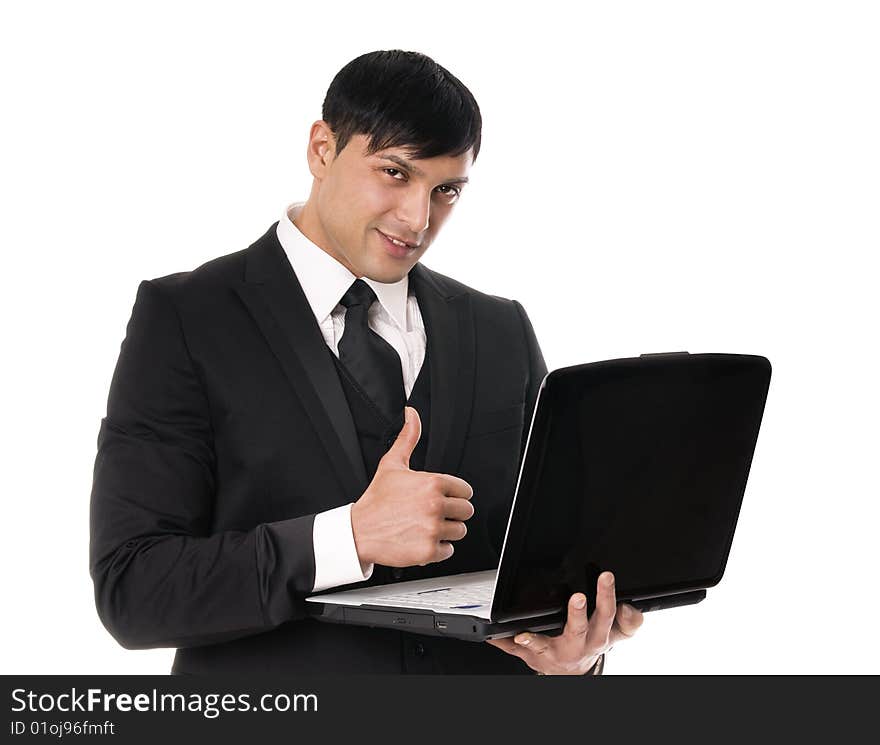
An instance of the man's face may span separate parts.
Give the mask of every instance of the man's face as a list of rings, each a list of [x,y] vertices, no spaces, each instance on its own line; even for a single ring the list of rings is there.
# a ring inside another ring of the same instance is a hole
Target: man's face
[[[316,204],[319,226],[318,244],[356,275],[387,283],[402,279],[427,250],[450,215],[466,181],[472,158],[471,150],[459,156],[444,156],[415,160],[405,147],[389,148],[368,156],[366,149],[369,139],[367,135],[355,135],[328,163],[320,173]]]

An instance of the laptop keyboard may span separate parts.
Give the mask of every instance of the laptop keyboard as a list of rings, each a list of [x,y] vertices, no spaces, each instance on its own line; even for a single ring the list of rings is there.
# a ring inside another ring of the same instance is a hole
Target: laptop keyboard
[[[370,603],[403,607],[430,608],[465,609],[483,607],[491,604],[494,586],[494,580],[488,580],[454,588],[439,588],[417,592],[384,595],[380,598],[371,600]]]

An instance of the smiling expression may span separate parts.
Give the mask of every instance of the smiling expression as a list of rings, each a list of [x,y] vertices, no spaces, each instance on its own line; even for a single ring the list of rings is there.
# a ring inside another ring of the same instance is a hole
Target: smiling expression
[[[335,153],[332,133],[323,121],[313,124],[309,145],[309,166],[315,178],[309,200],[296,220],[297,227],[311,240],[349,269],[354,275],[388,283],[401,280],[427,250],[450,215],[467,181],[472,158],[471,150],[459,155],[414,159],[405,147],[393,147],[368,154],[368,135],[354,135],[340,153]]]

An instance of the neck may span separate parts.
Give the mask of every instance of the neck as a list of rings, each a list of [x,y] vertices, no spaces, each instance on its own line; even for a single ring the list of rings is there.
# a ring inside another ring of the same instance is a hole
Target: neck
[[[293,224],[307,239],[344,266],[355,276],[359,276],[358,272],[341,256],[331,248],[331,244],[318,216],[314,198],[314,191],[293,220]]]

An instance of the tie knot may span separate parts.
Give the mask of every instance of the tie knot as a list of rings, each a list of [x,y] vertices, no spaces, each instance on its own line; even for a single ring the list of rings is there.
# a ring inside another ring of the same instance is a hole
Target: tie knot
[[[339,303],[346,308],[356,305],[361,305],[367,310],[377,298],[375,292],[361,279],[357,279],[346,292]]]

